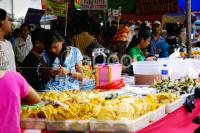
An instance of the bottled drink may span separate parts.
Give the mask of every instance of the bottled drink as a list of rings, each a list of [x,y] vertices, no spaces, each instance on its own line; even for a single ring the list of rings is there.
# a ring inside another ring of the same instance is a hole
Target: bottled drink
[[[161,72],[161,79],[164,80],[168,80],[169,79],[168,72],[167,64],[163,64],[163,66]]]

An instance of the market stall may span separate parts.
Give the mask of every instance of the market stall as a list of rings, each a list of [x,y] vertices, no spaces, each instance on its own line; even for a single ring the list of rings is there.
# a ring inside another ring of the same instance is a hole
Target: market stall
[[[199,70],[198,66],[199,60],[179,60],[162,60],[155,62],[138,62],[134,69],[135,74],[139,75],[140,80],[144,78],[155,77],[151,75],[159,75],[162,70],[163,72],[163,63],[169,66],[168,70],[170,78],[166,79],[162,78],[156,81],[152,81],[150,85],[145,87],[132,85],[131,83],[135,81],[129,76],[121,77],[122,66],[119,64],[99,65],[95,67],[95,82],[99,89],[84,91],[63,91],[65,92],[51,91],[39,93],[43,102],[33,106],[23,106],[21,112],[21,129],[27,133],[36,132],[41,132],[52,133],[60,131],[67,132],[87,132],[95,133],[99,132],[103,133],[108,132],[118,132],[155,133],[161,131],[165,133],[172,132],[177,133],[185,131],[192,132],[199,126],[191,122],[200,112],[199,106],[200,102],[197,98],[195,102],[196,109],[188,110],[193,112],[190,113],[186,111],[184,104],[186,99],[188,99],[188,96],[193,95],[195,90],[199,88],[199,80],[197,80],[199,74]],[[126,86],[118,88],[120,84],[115,85],[116,82],[123,78]],[[94,78],[94,74],[88,73],[88,67],[87,72],[84,77]],[[183,69],[176,69],[180,67],[181,65]],[[108,88],[107,85],[111,85],[111,88]],[[148,70],[144,69],[146,66]],[[155,68],[158,71],[154,71]],[[106,87],[103,89],[100,87]]]

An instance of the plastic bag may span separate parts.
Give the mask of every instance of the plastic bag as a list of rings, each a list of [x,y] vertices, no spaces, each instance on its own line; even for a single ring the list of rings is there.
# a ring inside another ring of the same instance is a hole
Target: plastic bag
[[[199,124],[200,124],[200,116],[198,116],[194,118],[193,121],[194,123]]]
[[[116,89],[120,89],[125,86],[125,84],[123,80],[124,79],[119,79],[121,80],[117,80],[113,82],[110,84],[102,86],[97,86],[96,89],[102,89],[109,90]]]
[[[185,107],[188,112],[192,113],[192,111],[195,107],[195,100],[194,102],[195,98],[194,95],[191,95],[186,98]]]
[[[195,96],[196,98],[200,98],[200,87],[196,87],[198,88],[195,88]]]
[[[176,49],[174,53],[172,53],[169,57],[169,59],[179,58],[180,54],[180,48],[179,48],[177,49]]]

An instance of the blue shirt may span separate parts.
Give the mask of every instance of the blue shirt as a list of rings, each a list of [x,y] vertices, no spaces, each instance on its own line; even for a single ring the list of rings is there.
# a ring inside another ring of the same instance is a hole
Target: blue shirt
[[[160,54],[159,52],[159,57],[163,58],[164,57],[168,57],[169,56],[168,51],[169,46],[168,43],[164,42],[163,44],[163,42],[159,42],[157,45],[157,48],[160,48],[161,50]]]
[[[165,39],[164,38],[160,36],[157,41],[155,41],[153,35],[151,38],[150,44],[150,48],[151,48],[150,50],[150,54],[154,55],[157,54],[157,44],[160,43],[165,43]]]
[[[80,90],[79,81],[75,79],[71,76],[67,75],[63,76],[58,75],[57,74],[55,78],[51,78],[45,86],[45,89],[48,90],[60,90],[58,91],[69,90],[75,89]],[[63,68],[64,67],[72,72],[75,72],[76,70],[75,66],[81,61],[83,60],[83,57],[79,49],[74,47],[71,47],[71,49],[70,53],[66,58],[64,62]],[[50,61],[46,52],[45,51],[42,55],[44,59],[48,65],[49,67],[50,65]],[[55,60],[54,63],[56,60],[55,58]]]

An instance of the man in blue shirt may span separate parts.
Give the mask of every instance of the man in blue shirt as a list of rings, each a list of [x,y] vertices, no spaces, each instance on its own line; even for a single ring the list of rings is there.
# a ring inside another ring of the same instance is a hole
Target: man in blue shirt
[[[160,58],[164,58],[169,56],[168,50],[169,46],[167,42],[162,43],[164,42],[159,42],[157,45],[157,53],[158,53]]]
[[[162,38],[160,34],[161,32],[161,23],[159,21],[155,21],[152,26],[152,35],[150,43],[150,54],[153,55],[159,54],[157,51],[157,47],[158,43],[160,45],[165,45],[165,43],[166,43],[164,38],[163,37]]]

